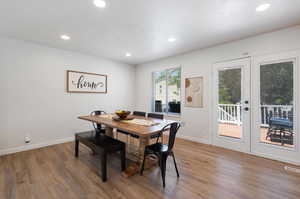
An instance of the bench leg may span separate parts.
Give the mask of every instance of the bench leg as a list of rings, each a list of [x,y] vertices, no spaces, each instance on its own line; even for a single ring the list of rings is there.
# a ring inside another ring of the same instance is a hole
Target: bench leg
[[[105,152],[104,151],[101,155],[101,171],[102,181],[105,182],[107,181],[107,153]]]
[[[77,138],[75,141],[75,157],[78,157],[79,155],[79,141]]]
[[[121,152],[121,169],[123,172],[126,168],[126,147],[125,144]]]
[[[144,156],[142,164],[140,170],[140,175],[143,175],[144,168],[146,156],[145,152],[144,155]]]

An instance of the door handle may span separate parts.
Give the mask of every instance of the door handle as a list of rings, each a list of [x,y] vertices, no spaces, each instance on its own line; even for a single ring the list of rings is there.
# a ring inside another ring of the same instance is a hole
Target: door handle
[[[244,108],[245,111],[249,111],[249,108],[247,107]]]
[[[248,104],[249,104],[249,101],[247,100],[243,103]]]

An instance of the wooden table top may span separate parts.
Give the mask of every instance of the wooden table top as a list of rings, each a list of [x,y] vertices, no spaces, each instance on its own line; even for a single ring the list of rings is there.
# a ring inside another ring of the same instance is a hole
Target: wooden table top
[[[84,120],[89,121],[108,126],[112,128],[116,128],[120,130],[122,130],[129,133],[143,137],[148,137],[156,134],[160,132],[163,128],[164,126],[177,121],[169,120],[164,120],[152,118],[148,118],[139,116],[132,116],[135,118],[139,119],[143,119],[152,121],[158,124],[151,126],[146,126],[130,123],[120,121],[116,121],[112,119],[109,117],[101,117],[101,115],[98,115],[94,116],[80,116],[77,118]]]

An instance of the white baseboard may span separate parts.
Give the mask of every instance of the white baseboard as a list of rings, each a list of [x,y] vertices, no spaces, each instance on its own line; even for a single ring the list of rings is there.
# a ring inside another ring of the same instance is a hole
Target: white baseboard
[[[207,145],[211,144],[208,139],[198,138],[190,136],[181,135],[177,135],[178,138],[186,139],[187,140],[200,143],[205,144],[209,144]]]
[[[300,174],[300,169],[288,166],[286,166],[283,168],[287,171],[295,173]]]
[[[300,162],[292,160],[285,159],[269,155],[258,153],[252,152],[250,152],[246,154],[254,155],[260,157],[261,157],[273,160],[287,163],[295,165],[300,166]],[[208,144],[208,145],[212,144],[208,139],[198,138],[189,136],[179,135],[176,137],[180,138],[195,142],[201,143],[204,144]],[[224,149],[226,149],[225,147]],[[231,150],[230,148],[229,150]],[[240,152],[239,150],[238,152]]]
[[[59,144],[74,141],[74,136],[66,138],[65,138],[53,140],[46,142],[39,143],[26,145],[18,147],[11,148],[7,149],[0,150],[0,156],[1,156],[14,153],[30,150],[44,147]]]
[[[286,159],[283,159],[283,158],[271,155],[265,154],[254,152],[251,152],[247,154],[250,154],[261,157],[273,160],[287,163],[295,165],[300,166],[300,162],[298,161]]]

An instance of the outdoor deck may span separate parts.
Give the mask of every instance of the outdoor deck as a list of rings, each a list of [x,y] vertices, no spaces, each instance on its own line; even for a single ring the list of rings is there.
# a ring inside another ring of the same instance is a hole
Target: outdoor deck
[[[236,138],[239,139],[242,137],[241,128],[243,126],[239,126],[234,124],[229,124],[219,123],[219,135]],[[266,140],[266,137],[268,128],[264,127],[261,127],[261,142],[265,142],[265,143],[277,145],[281,145],[280,143],[276,142],[271,142],[270,140]],[[292,148],[295,146],[293,145],[285,144],[284,146]]]

